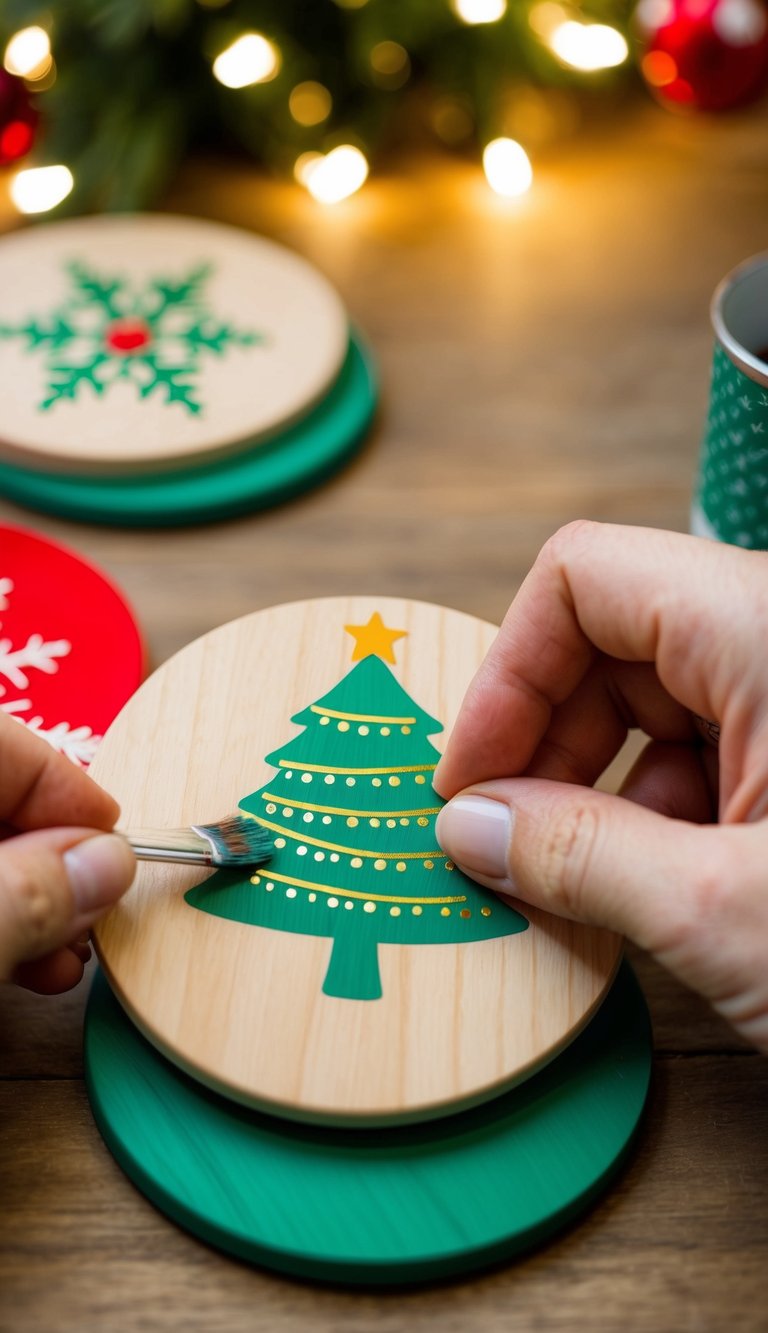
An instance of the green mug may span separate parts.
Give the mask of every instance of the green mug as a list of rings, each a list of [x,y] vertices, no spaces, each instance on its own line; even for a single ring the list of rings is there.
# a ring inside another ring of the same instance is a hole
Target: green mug
[[[768,549],[768,251],[745,261],[725,277],[712,296],[711,317],[715,340],[707,422],[701,449],[698,477],[691,513],[691,532],[751,549]]]

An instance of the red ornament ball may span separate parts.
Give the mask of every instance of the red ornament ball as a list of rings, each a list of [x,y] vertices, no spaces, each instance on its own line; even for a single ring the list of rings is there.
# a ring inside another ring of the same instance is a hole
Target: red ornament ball
[[[0,68],[0,166],[12,163],[25,156],[33,146],[39,117],[33,105],[23,80]]]
[[[640,0],[634,17],[646,44],[640,67],[646,82],[659,100],[682,109],[717,111],[733,107],[756,96],[765,85],[768,74],[768,9],[764,0]]]

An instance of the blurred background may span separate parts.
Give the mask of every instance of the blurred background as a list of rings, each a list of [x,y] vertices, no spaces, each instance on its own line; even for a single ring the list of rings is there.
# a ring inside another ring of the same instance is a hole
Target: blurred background
[[[94,529],[47,518],[46,529],[108,564],[145,618],[155,662],[211,626],[258,606],[311,595],[374,590],[444,602],[498,622],[542,543],[558,525],[578,516],[686,529],[706,408],[711,342],[707,308],[715,284],[734,264],[766,246],[768,19],[766,0],[591,0],[577,7],[547,0],[96,0],[5,0],[0,7],[0,228],[92,211],[152,208],[220,220],[278,240],[308,258],[331,280],[373,350],[382,380],[382,410],[366,449],[333,483],[289,505],[235,522],[156,535],[142,544],[117,528]],[[190,595],[172,597],[155,576],[160,548],[167,578]],[[242,554],[252,540],[260,552],[256,564]],[[6,517],[25,517],[4,500]]]
[[[147,0],[6,1],[0,8],[4,54],[0,90],[0,164],[16,167],[9,184],[13,205],[22,213],[145,208],[156,201],[188,153],[204,152],[241,156],[297,182],[320,202],[335,203],[360,189],[371,171],[392,168],[404,146],[431,145],[481,165],[489,187],[504,197],[528,191],[536,168],[595,121],[621,121],[636,100],[653,96],[671,110],[714,113],[745,103],[762,93],[768,67],[768,21],[763,0],[597,0],[572,5],[554,0]]]

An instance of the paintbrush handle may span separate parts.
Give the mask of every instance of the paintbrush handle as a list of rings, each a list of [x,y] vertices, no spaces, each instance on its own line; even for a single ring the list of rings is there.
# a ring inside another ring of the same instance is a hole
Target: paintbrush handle
[[[212,849],[207,841],[191,829],[132,830],[123,834],[139,860],[157,861],[209,866],[214,864]]]

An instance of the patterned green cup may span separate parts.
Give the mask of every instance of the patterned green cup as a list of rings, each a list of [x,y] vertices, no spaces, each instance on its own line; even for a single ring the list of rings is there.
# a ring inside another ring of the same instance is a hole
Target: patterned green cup
[[[716,290],[710,307],[715,340],[707,425],[702,443],[696,491],[691,512],[691,529],[694,533],[752,549],[768,549],[768,252],[746,261],[725,277]]]

